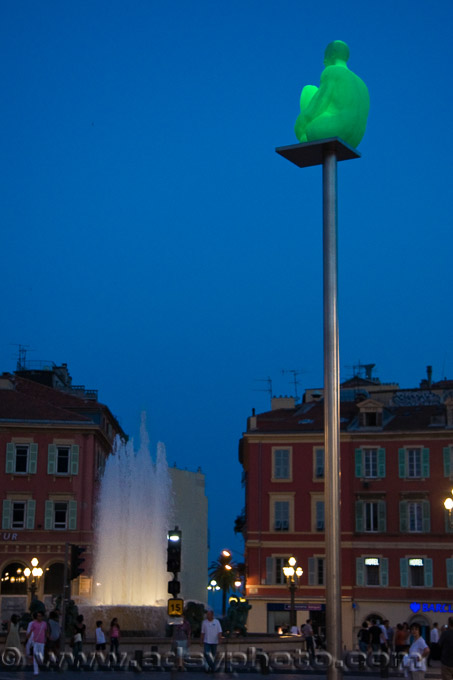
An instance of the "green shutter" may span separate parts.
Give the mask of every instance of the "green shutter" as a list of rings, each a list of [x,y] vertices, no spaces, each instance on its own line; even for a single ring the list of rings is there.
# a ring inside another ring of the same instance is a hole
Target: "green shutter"
[[[355,528],[356,532],[360,533],[364,531],[364,517],[363,508],[364,504],[363,501],[356,501],[355,506]]]
[[[452,447],[448,446],[443,448],[443,459],[444,477],[450,478],[451,476],[451,448]]]
[[[431,528],[430,525],[430,502],[427,500],[423,500],[422,503],[422,528],[423,532],[428,533],[429,533]]]
[[[68,514],[69,518],[68,523],[68,528],[71,530],[75,530],[77,527],[77,501],[71,500],[68,504]]]
[[[446,559],[447,582],[447,587],[449,588],[453,588],[453,559],[451,558],[447,558],[449,559]]]
[[[386,474],[385,448],[379,448],[378,451],[378,477],[383,478],[385,478]]]
[[[400,558],[400,579],[401,587],[408,587],[408,562],[407,558]]]
[[[361,556],[360,558],[356,558],[356,582],[357,586],[364,586],[364,560]]]
[[[32,499],[27,501],[26,512],[26,521],[25,525],[27,530],[33,530],[35,525],[35,515],[36,501]]]
[[[386,501],[381,500],[383,501],[378,501],[378,531],[381,532],[386,532]]]
[[[266,560],[266,584],[269,585],[273,584],[274,580],[273,575],[274,559],[271,557],[267,557]]]
[[[28,473],[31,474],[36,474],[37,470],[38,444],[34,443],[30,444],[29,457]]]
[[[424,582],[425,587],[432,587],[433,585],[433,568],[432,559],[430,558],[425,558],[424,561],[424,578],[425,584]]]
[[[6,456],[6,466],[5,470],[6,474],[13,474],[15,469],[15,445],[12,443],[7,443]]]
[[[380,585],[384,587],[388,587],[388,558],[381,558],[380,561]]]
[[[72,445],[71,448],[71,454],[70,467],[71,475],[76,475],[78,474],[79,466],[79,446],[77,445]]]
[[[423,448],[422,451],[422,477],[424,478],[428,478],[430,477],[430,473],[429,452],[430,454],[429,448]]]
[[[400,501],[399,505],[400,525],[400,530],[403,534],[408,532],[408,508],[407,501]]]
[[[53,529],[54,505],[52,500],[46,500],[45,503],[45,530],[49,530]]]
[[[11,501],[7,499],[3,499],[2,518],[2,529],[9,529],[11,526]]]
[[[308,584],[311,585],[316,585],[315,578],[315,558],[311,557],[308,560]]]
[[[355,474],[356,478],[362,478],[363,476],[363,455],[362,450],[361,448],[357,448],[356,450],[355,448]]]
[[[399,478],[404,478],[407,476],[406,473],[406,449],[402,448],[398,450],[398,462]]]
[[[56,474],[56,467],[57,447],[53,444],[48,444],[48,456],[47,473],[52,475]]]

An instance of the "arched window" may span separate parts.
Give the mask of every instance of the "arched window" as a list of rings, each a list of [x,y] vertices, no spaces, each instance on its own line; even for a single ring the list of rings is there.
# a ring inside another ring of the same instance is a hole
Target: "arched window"
[[[1,595],[27,595],[27,580],[23,573],[25,566],[23,563],[15,562],[11,562],[4,569],[1,576]]]
[[[53,563],[44,571],[44,594],[58,595],[63,594],[64,576],[64,563]]]

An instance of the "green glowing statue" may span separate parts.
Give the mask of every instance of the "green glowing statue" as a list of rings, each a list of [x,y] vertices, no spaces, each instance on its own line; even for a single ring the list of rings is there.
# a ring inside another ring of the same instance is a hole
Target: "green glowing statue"
[[[365,83],[354,73],[348,69],[347,64],[349,57],[349,47],[342,41],[332,41],[325,50],[324,63],[325,67],[321,75],[320,88],[309,84],[303,88],[300,99],[300,112],[295,125],[295,133],[300,142],[314,141],[334,137],[338,137],[354,148],[358,146],[365,132],[369,106],[369,94]]]

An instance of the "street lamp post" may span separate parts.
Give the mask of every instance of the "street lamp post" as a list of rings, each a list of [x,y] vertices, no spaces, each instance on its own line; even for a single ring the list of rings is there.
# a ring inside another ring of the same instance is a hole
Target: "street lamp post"
[[[30,605],[37,597],[37,595],[39,580],[43,574],[42,568],[38,566],[39,562],[38,558],[34,557],[31,561],[31,567],[26,567],[23,572],[24,576],[28,579],[29,591],[31,596],[30,601]]]
[[[297,620],[295,606],[295,593],[301,577],[303,573],[303,569],[300,566],[296,568],[297,560],[293,556],[289,558],[287,566],[283,567],[283,571],[285,576],[290,593],[290,627],[297,626]]]

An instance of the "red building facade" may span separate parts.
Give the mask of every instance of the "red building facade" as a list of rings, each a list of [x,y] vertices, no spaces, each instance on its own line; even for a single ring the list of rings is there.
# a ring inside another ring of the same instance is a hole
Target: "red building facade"
[[[50,605],[52,596],[62,592],[65,545],[69,543],[86,547],[84,573],[73,585],[72,595],[89,596],[91,589],[91,564],[97,483],[116,434],[124,435],[118,423],[106,406],[98,402],[96,391],[73,386],[66,365],[58,366],[37,362],[37,367],[23,366],[14,374],[0,374],[0,507],[1,511],[0,570],[1,619],[8,619],[12,613],[27,610],[31,582],[24,577],[24,571],[36,557],[44,573],[36,582],[39,597]]]
[[[453,380],[432,384],[425,380],[418,389],[402,390],[396,384],[384,385],[376,380],[356,377],[342,385],[340,412],[341,424],[341,525],[343,642],[350,649],[355,646],[357,632],[362,622],[374,615],[391,623],[418,621],[424,626],[445,622],[453,610],[453,545],[450,520],[442,501],[451,494],[453,467]],[[324,515],[324,459],[322,390],[307,390],[302,404],[296,405],[292,399],[274,399],[271,411],[250,417],[240,443],[240,460],[245,472],[247,596],[253,607],[249,616],[249,631],[273,632],[289,621],[289,593],[282,570],[291,555],[304,570],[296,596],[298,624],[311,617],[321,632],[325,623],[325,584],[329,576],[325,570]]]

